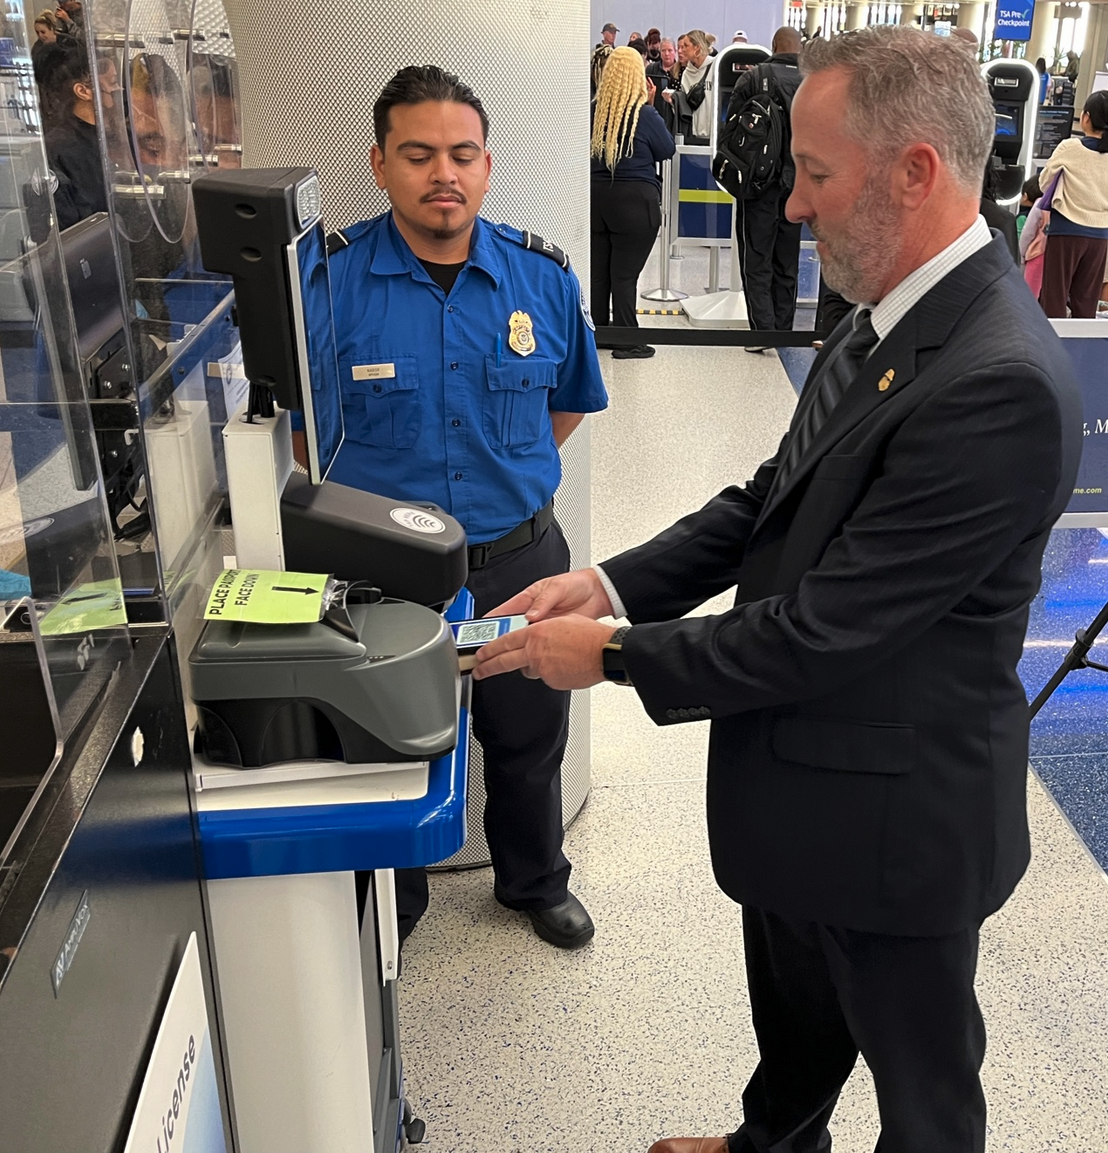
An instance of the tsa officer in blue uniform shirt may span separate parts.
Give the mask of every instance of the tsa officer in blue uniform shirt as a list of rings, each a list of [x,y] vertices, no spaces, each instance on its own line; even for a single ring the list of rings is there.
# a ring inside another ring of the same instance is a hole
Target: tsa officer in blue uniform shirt
[[[462,522],[470,542],[469,586],[481,615],[533,580],[568,570],[569,550],[550,509],[561,476],[559,447],[585,416],[608,405],[591,328],[577,279],[560,251],[532,236],[478,217],[491,172],[485,112],[472,90],[436,67],[408,67],[392,78],[374,107],[373,174],[392,204],[391,212],[352,227],[331,241],[331,271],[346,440],[329,477],[337,482],[402,499],[433,501]],[[568,888],[570,866],[563,853],[560,770],[568,729],[569,695],[517,674],[474,687],[473,726],[483,748],[487,796],[485,824],[494,869],[496,898],[505,906],[528,914],[538,935],[558,947],[578,948],[593,937],[593,921]],[[409,932],[428,902],[423,869],[397,874],[402,936]]]

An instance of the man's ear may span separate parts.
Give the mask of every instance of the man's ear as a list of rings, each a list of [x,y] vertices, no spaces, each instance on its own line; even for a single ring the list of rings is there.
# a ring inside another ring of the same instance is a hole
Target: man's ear
[[[894,168],[894,194],[903,207],[914,210],[922,206],[935,190],[944,168],[935,148],[930,143],[916,142],[905,148]]]
[[[376,142],[371,148],[370,161],[376,184],[379,190],[386,190],[384,166],[385,160],[384,151]]]
[[[77,100],[92,102],[94,98],[93,89],[90,81],[78,81],[73,84],[73,93]]]

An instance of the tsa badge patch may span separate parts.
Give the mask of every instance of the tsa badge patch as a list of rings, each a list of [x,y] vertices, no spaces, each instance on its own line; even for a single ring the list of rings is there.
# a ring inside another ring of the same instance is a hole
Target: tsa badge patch
[[[582,316],[590,330],[595,331],[595,324],[591,316],[591,313],[585,295],[583,287],[579,287],[580,301],[580,305]]]
[[[509,347],[518,354],[522,356],[527,356],[534,352],[536,347],[532,321],[527,313],[517,310],[511,314],[509,321],[510,334],[508,341]]]

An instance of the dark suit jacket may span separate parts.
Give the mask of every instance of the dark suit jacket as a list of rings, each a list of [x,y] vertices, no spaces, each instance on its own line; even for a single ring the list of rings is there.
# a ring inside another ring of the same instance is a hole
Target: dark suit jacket
[[[779,458],[766,462],[744,488],[731,487],[653,540],[604,563],[634,623],[623,649],[629,673],[648,713],[658,724],[712,718],[707,801],[712,861],[718,883],[733,899],[774,912],[864,931],[906,935],[943,935],[982,920],[1005,902],[1030,859],[1026,815],[1027,701],[1016,671],[1048,533],[1071,493],[1081,447],[1082,409],[1068,358],[999,239],[995,238],[927,294],[877,348],[780,491],[772,491]],[[697,604],[737,583],[736,607],[722,615],[677,620]],[[812,368],[814,376],[847,329],[841,324]]]

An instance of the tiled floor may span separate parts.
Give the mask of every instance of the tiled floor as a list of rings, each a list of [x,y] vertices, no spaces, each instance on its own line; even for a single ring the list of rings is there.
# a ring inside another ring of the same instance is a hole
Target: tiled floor
[[[570,955],[542,945],[523,918],[495,905],[489,870],[433,875],[430,912],[406,947],[401,989],[402,1043],[411,1100],[427,1124],[427,1146],[442,1153],[641,1153],[663,1133],[720,1133],[738,1124],[740,1093],[755,1061],[742,968],[739,910],[713,885],[702,811],[706,726],[654,727],[631,692],[604,685],[593,691],[593,789],[587,806],[566,838],[575,888],[598,922],[595,942]],[[1038,782],[1029,780],[1035,861],[1013,899],[985,928],[978,988],[991,1035],[984,1075],[990,1107],[990,1151],[1105,1153],[1108,1143],[1108,952],[1102,947],[1108,902],[1105,877]],[[593,419],[593,546],[596,560],[637,541],[748,473],[775,446],[796,399],[778,356],[660,346],[653,360],[616,362],[602,353],[612,408]],[[845,1091],[834,1123],[835,1153],[870,1153],[879,1131],[870,1078],[859,1068]],[[1086,562],[1108,552],[1108,542],[1086,536],[1055,541],[1046,568],[1064,570],[1075,558],[1106,585],[1072,597],[1065,612],[1080,623],[1108,597],[1108,572]],[[1060,775],[1064,758],[1092,765],[1089,741],[1104,719],[1096,692],[1108,691],[1108,674],[1075,674],[1105,678],[1101,686],[1065,690],[1086,700],[1084,736],[1063,735],[1060,722],[1042,719],[1057,739],[1047,757]],[[1070,627],[1048,618],[1051,598],[1062,599],[1063,579],[1037,608],[1033,639],[1063,638]],[[1060,661],[1067,645],[1029,650]],[[689,257],[681,275],[707,283]],[[1091,796],[1095,773],[1084,775]]]

